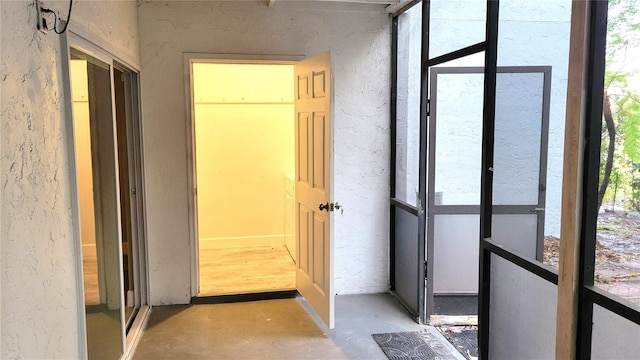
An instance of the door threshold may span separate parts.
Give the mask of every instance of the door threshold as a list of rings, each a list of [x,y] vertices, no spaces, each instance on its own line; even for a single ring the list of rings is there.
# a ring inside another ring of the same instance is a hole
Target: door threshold
[[[429,325],[436,327],[441,326],[478,326],[478,316],[476,315],[430,315]]]
[[[284,291],[276,291],[256,293],[225,295],[212,296],[192,297],[191,300],[191,304],[217,304],[241,302],[253,301],[296,298],[300,295],[297,290],[288,290]]]

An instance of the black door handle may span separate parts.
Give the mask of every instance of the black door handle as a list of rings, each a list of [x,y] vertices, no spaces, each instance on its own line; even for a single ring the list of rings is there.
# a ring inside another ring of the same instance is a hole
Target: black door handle
[[[327,204],[320,204],[319,206],[319,210],[321,211],[326,210],[328,213],[329,209],[329,203],[325,203]]]

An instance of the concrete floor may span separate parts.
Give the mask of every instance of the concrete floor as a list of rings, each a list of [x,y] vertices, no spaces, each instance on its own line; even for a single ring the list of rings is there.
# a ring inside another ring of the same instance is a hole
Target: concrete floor
[[[387,359],[372,338],[370,334],[379,333],[414,331],[430,331],[440,337],[456,358],[463,358],[437,331],[414,322],[395,299],[387,294],[337,296],[335,306],[335,328],[329,330],[311,310],[303,298],[208,305],[183,305],[154,307],[143,335],[135,351],[133,359],[266,359]]]

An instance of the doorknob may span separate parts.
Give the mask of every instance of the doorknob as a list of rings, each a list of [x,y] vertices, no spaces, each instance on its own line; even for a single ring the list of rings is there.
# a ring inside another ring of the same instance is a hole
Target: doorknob
[[[318,208],[319,208],[320,211],[326,210],[328,212],[332,212],[335,210],[341,210],[343,206],[336,202],[337,203],[332,203],[320,204]]]

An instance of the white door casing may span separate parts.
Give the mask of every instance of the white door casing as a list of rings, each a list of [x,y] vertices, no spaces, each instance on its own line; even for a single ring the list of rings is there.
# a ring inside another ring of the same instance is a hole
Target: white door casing
[[[331,128],[330,124],[331,102],[331,74],[330,69],[331,55],[328,51],[301,61],[295,65],[294,75],[295,91],[295,118],[296,198],[295,203],[297,255],[296,272],[296,285],[298,290],[327,325],[331,329],[334,325],[334,297],[333,286],[329,204],[330,200],[330,162]]]

